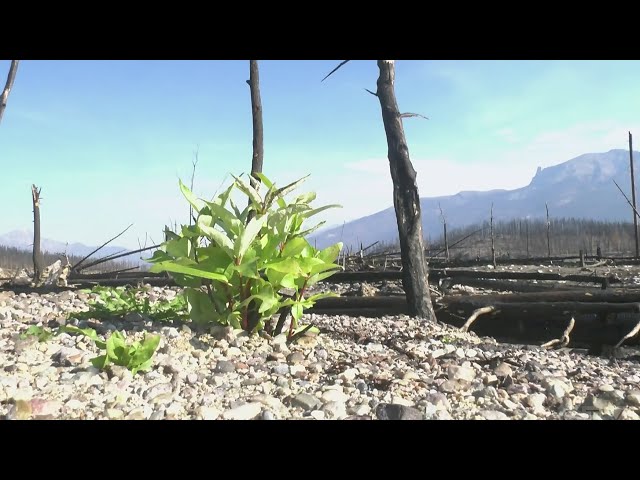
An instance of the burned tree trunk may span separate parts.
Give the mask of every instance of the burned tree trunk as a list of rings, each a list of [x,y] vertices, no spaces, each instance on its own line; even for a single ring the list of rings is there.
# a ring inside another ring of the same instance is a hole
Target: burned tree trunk
[[[451,261],[450,260],[450,256],[448,240],[447,233],[447,226],[446,219],[443,212],[441,207],[440,204],[438,204],[440,211],[443,224],[443,231],[444,243],[445,257],[447,262]]]
[[[1,122],[3,115],[8,99],[9,94],[13,86],[18,67],[19,60],[12,60],[5,87],[0,98],[0,122]]]
[[[387,139],[390,170],[393,183],[393,198],[399,234],[403,272],[403,283],[410,314],[429,319],[435,319],[428,283],[426,262],[424,252],[420,202],[416,180],[416,173],[411,162],[402,123],[402,116],[398,107],[394,91],[395,69],[393,60],[378,60],[379,74],[376,94],[380,102],[383,122]]]
[[[259,72],[257,60],[250,60],[250,77],[247,82],[250,88],[252,112],[253,147],[250,183],[256,189],[260,181],[255,173],[262,173],[263,163],[263,127],[262,108],[259,84]],[[253,299],[247,308],[247,323],[246,328],[251,331],[257,324],[259,320],[258,307]],[[281,331],[285,320],[290,313],[291,307],[281,312],[281,321],[277,324],[278,335]],[[250,211],[247,220],[247,225],[255,215],[255,211]]]
[[[496,266],[495,242],[493,224],[493,203],[491,204],[490,223],[490,228],[491,246],[492,264],[495,270]]]
[[[259,85],[259,77],[258,62],[255,60],[250,60],[250,78],[247,82],[250,86],[251,97],[253,128],[253,144],[252,165],[250,183],[255,187],[260,181],[254,173],[262,173],[263,165],[263,124],[261,99]]]
[[[548,255],[549,259],[551,256],[550,235],[550,230],[551,226],[549,214],[548,204],[545,202],[546,213],[547,225],[547,239]]]
[[[41,189],[39,189],[34,185],[32,185],[32,199],[33,203],[34,225],[33,257],[34,271],[34,282],[37,286],[40,282],[44,267],[43,262],[44,264],[41,248],[40,211],[40,195]]]
[[[635,253],[636,259],[640,258],[640,247],[638,233],[638,219],[635,213],[637,211],[636,200],[635,184],[634,167],[633,157],[632,142],[632,135],[629,131],[629,142],[630,164],[631,186],[632,191],[633,211],[634,228],[635,246]]]

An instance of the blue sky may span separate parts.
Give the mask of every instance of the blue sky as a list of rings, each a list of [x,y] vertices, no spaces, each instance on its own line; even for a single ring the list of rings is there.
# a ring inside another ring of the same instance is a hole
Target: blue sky
[[[42,187],[42,235],[55,240],[99,244],[131,223],[135,224],[117,243],[133,249],[147,235],[159,242],[163,226],[171,221],[187,222],[188,207],[178,189],[178,177],[188,183],[195,150],[200,151],[194,190],[201,196],[211,197],[221,184],[228,185],[228,174],[250,171],[252,146],[251,113],[248,79],[249,61],[239,61],[22,61],[0,127],[0,163],[3,181],[0,191],[0,234],[32,227],[30,184]],[[462,191],[520,187],[529,183],[537,167],[555,165],[581,154],[627,147],[627,130],[637,133],[640,142],[640,61],[405,61],[396,61],[396,94],[401,111],[421,113],[430,120],[413,118],[403,121],[412,160],[417,171],[420,196],[450,195]],[[325,82],[320,81],[341,60],[315,61],[263,61],[259,63],[264,118],[265,146],[264,172],[280,185],[311,173],[302,191],[313,190],[318,193],[317,204],[340,203],[344,208],[326,212],[327,225],[339,224],[392,206],[392,188],[379,102],[363,89],[375,90],[378,69],[375,61],[351,61]],[[4,83],[11,61],[1,60],[0,85]]]

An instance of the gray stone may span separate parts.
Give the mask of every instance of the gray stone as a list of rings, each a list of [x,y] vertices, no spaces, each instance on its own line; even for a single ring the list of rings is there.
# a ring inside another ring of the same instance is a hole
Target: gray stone
[[[449,367],[447,371],[449,380],[454,380],[470,382],[475,379],[476,373],[474,369],[470,367],[458,366],[453,365]]]
[[[345,403],[336,401],[331,401],[323,405],[322,410],[328,418],[333,419],[339,419],[347,416],[346,407]]]
[[[248,420],[256,418],[261,412],[262,408],[259,403],[248,403],[241,406],[226,411],[222,413],[222,418],[228,420]]]
[[[420,420],[425,419],[423,415],[417,408],[400,405],[384,403],[379,403],[376,408],[376,415],[378,419],[383,420]]]
[[[261,419],[264,420],[276,420],[276,418],[274,414],[270,411],[268,410],[264,410],[261,415]]]
[[[303,353],[299,352],[294,352],[289,354],[286,358],[287,363],[290,365],[295,365],[301,363],[305,360],[305,357]]]
[[[626,393],[626,399],[625,399],[627,404],[633,406],[640,407],[640,390],[631,390]]]
[[[484,419],[489,420],[508,420],[509,418],[505,413],[495,410],[481,410],[479,413]]]
[[[192,385],[197,383],[198,381],[198,375],[195,373],[189,373],[186,378],[187,378],[187,382]]]
[[[356,388],[363,394],[367,392],[369,388],[365,381],[358,381],[355,385]]]
[[[278,364],[274,366],[273,366],[271,370],[273,374],[280,375],[285,375],[289,373],[289,366],[286,364]]]
[[[165,409],[163,408],[159,408],[161,409],[155,410],[153,411],[149,418],[149,420],[160,420],[164,419],[165,415]]]
[[[349,398],[349,396],[338,390],[333,389],[322,392],[321,399],[322,403],[337,402],[342,403],[346,402]]]
[[[302,393],[297,395],[290,400],[291,405],[295,407],[299,407],[306,411],[309,411],[318,409],[322,406],[322,402],[319,398],[314,396],[307,393]]]
[[[437,392],[435,393],[430,393],[425,397],[425,401],[435,406],[436,410],[442,411],[443,410],[449,410],[450,406],[449,402],[446,396],[443,393]]]
[[[236,367],[234,363],[230,361],[226,360],[219,360],[216,365],[215,369],[213,370],[217,373],[230,373],[235,372]]]
[[[535,410],[543,409],[543,405],[546,400],[546,396],[541,393],[535,393],[527,396],[524,401],[526,405],[527,405]]]
[[[217,408],[212,406],[199,406],[196,410],[196,418],[204,420],[215,420],[219,418],[222,412]]]
[[[547,394],[557,400],[563,399],[561,398],[574,389],[564,381],[558,378],[554,377],[546,377],[542,383],[543,387],[545,387]]]

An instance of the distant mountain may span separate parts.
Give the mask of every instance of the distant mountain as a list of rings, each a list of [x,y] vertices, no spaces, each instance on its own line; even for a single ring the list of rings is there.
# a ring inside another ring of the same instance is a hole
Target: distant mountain
[[[66,243],[44,238],[41,241],[41,248],[43,252],[47,252],[55,254],[62,253],[66,251],[67,255],[81,256],[82,257],[90,253],[98,247],[96,246],[89,246],[79,243],[74,243],[67,245]],[[33,231],[25,230],[15,230],[0,236],[0,245],[17,248],[21,250],[32,250],[33,240]],[[129,251],[123,247],[111,246],[105,246],[91,258],[100,258],[109,255]],[[124,257],[123,260],[134,262],[139,260],[139,256],[134,254],[129,257]]]
[[[494,203],[494,220],[505,220],[520,218],[538,218],[546,216],[544,202],[548,203],[550,216],[557,218],[570,217],[609,221],[632,221],[630,207],[617,189],[612,180],[616,181],[630,198],[629,154],[628,150],[612,150],[605,153],[593,153],[585,154],[552,167],[539,168],[529,185],[515,190],[464,191],[452,196],[430,197],[421,198],[423,233],[435,239],[440,236],[442,229],[438,204],[440,204],[446,217],[448,227],[462,227],[489,219],[491,203]],[[376,241],[394,241],[398,235],[394,208],[392,207],[377,213],[349,222],[343,225],[323,230],[310,236],[310,241],[316,243],[319,249],[342,240],[346,246],[358,248],[361,242],[365,247]],[[640,153],[634,151],[634,158],[640,158]]]

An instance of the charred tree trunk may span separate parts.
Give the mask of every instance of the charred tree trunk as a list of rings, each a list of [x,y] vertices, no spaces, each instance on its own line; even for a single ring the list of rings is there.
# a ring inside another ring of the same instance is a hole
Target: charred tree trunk
[[[428,283],[428,271],[424,251],[420,203],[415,171],[411,162],[402,123],[402,116],[398,107],[394,91],[395,69],[394,60],[378,60],[379,74],[376,94],[380,102],[388,147],[388,156],[393,184],[393,198],[399,234],[403,272],[403,283],[410,314],[428,319],[435,319]]]
[[[262,173],[264,152],[263,145],[263,127],[262,108],[259,84],[259,72],[257,60],[250,60],[250,77],[247,82],[250,88],[252,113],[253,147],[250,183],[256,190],[260,181],[255,173]],[[257,310],[257,306],[255,301],[251,301],[248,307],[247,326],[247,330],[251,331],[257,325],[260,316]],[[291,309],[284,310],[281,314],[281,321],[278,323],[277,334],[281,333],[282,327]],[[255,216],[255,211],[250,211],[247,219],[247,223]]]
[[[253,144],[252,165],[250,183],[255,188],[260,181],[255,173],[262,173],[264,152],[263,147],[263,127],[262,108],[259,84],[259,75],[258,62],[255,60],[250,60],[250,77],[247,81],[250,88],[252,110]],[[250,212],[247,221],[250,221],[253,217],[253,212]]]
[[[449,244],[448,245],[447,228],[446,218],[444,215],[441,207],[439,203],[439,207],[443,224],[443,231],[444,243],[445,257],[447,262],[449,262],[450,261]]]
[[[550,222],[548,205],[545,201],[546,212],[547,224],[547,239],[548,255],[549,259],[551,257],[550,236],[550,230],[551,224]]]
[[[0,98],[0,123],[8,100],[8,97],[13,86],[18,67],[19,60],[12,60],[6,83],[4,89]]]
[[[633,154],[632,145],[632,135],[629,131],[629,143],[630,163],[631,185],[632,192],[633,212],[634,227],[635,243],[635,253],[636,259],[640,258],[640,247],[638,233],[638,219],[635,213],[637,211],[636,198],[635,184],[634,169]]]
[[[491,204],[490,225],[491,247],[492,263],[495,270],[496,266],[495,244],[494,234],[493,227],[493,203]]]
[[[41,235],[40,212],[40,195],[41,189],[39,189],[34,185],[32,185],[32,199],[33,203],[34,225],[33,255],[34,273],[34,282],[37,286],[40,283],[42,274],[44,267],[43,262],[44,264],[41,248]]]

